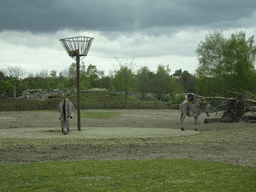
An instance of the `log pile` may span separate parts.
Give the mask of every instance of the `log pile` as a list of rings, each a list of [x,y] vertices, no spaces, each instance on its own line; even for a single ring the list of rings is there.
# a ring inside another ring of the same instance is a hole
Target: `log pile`
[[[240,93],[237,98],[231,98],[217,97],[220,98],[223,100],[222,104],[216,107],[215,109],[219,107],[224,107],[225,110],[221,118],[206,118],[203,123],[222,122],[227,123],[238,122],[242,120],[249,123],[256,123],[256,115],[245,115],[246,112],[252,112],[256,111],[256,106],[251,106],[249,105],[256,104],[256,101],[251,99],[246,99],[244,93]],[[216,97],[211,97],[214,98],[218,98]]]

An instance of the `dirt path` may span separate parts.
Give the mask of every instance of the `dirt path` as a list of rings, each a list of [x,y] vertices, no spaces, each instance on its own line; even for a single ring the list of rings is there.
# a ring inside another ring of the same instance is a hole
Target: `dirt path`
[[[76,132],[76,119],[72,120],[70,134],[65,136],[60,132],[60,123],[58,119],[58,113],[52,112],[0,112],[0,138],[1,142],[0,153],[0,163],[4,164],[26,162],[32,162],[78,160],[101,159],[107,160],[112,159],[124,159],[183,158],[230,163],[236,165],[256,167],[256,128],[254,124],[237,123],[223,124],[219,123],[209,124],[204,124],[203,121],[206,115],[202,114],[199,119],[199,134],[195,134],[193,122],[193,118],[186,118],[185,123],[186,132],[180,132],[180,125],[179,121],[180,115],[179,111],[173,110],[107,110],[120,113],[120,117],[113,117],[106,119],[90,119],[82,118],[82,125],[83,128],[81,132]],[[100,111],[105,112],[102,110],[94,110],[94,112]]]

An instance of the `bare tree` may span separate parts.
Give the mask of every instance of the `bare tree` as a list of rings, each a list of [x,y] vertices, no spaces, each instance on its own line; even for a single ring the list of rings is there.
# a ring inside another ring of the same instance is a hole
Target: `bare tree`
[[[11,66],[13,67],[8,67],[5,72],[6,74],[6,76],[13,77],[15,77],[19,79],[24,77],[26,73],[20,66]]]
[[[48,70],[42,70],[39,74],[35,75],[42,78],[47,78],[48,76]]]

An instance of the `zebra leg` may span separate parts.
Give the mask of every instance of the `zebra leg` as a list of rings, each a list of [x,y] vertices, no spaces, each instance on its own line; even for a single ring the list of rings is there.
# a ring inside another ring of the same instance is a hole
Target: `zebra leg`
[[[181,115],[181,131],[185,131],[185,129],[183,127],[183,123],[185,119],[186,115],[182,112]]]
[[[198,120],[198,116],[194,116],[195,130],[196,131],[198,131],[197,126]]]

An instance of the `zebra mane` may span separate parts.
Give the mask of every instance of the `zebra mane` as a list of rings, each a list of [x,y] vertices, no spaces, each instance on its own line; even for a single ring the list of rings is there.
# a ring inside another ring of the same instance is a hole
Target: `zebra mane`
[[[66,99],[64,99],[63,106],[62,107],[63,119],[66,120]]]

